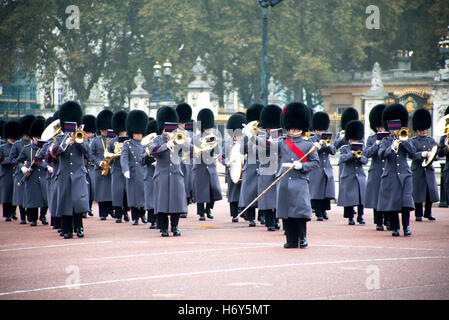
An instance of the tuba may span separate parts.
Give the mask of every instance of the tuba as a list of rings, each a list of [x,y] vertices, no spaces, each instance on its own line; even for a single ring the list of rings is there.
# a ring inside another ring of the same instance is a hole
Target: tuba
[[[218,144],[219,142],[219,138],[213,134],[209,134],[199,139],[201,140],[200,141],[200,145],[198,148],[194,143],[194,153],[195,157],[200,157],[202,152],[205,152],[213,150]]]
[[[121,156],[122,151],[123,143],[117,141],[117,142],[114,143],[114,151],[115,152],[111,153],[106,149],[104,153],[104,157],[103,159],[104,165],[101,169],[101,175],[103,176],[107,176],[109,172],[110,166],[111,161],[116,158]]]
[[[61,132],[62,131],[59,119],[58,119],[54,121],[47,126],[42,133],[41,138],[41,140],[46,141],[50,140],[51,139],[55,140],[57,135],[59,135]]]

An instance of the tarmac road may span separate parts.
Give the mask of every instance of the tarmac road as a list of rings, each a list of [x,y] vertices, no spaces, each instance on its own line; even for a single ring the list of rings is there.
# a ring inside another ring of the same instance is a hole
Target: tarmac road
[[[141,299],[170,300],[263,300],[336,299],[341,300],[388,299],[449,299],[449,209],[433,207],[434,221],[416,222],[412,213],[411,223],[412,237],[393,237],[390,231],[375,231],[371,209],[365,209],[365,225],[348,226],[341,208],[332,205],[328,221],[318,222],[315,217],[307,225],[309,246],[305,249],[283,249],[285,238],[282,230],[269,233],[260,223],[251,229],[243,219],[233,224],[229,215],[228,203],[224,200],[216,203],[213,220],[198,221],[195,205],[189,206],[189,217],[180,220],[181,237],[162,238],[158,230],[148,230],[149,224],[132,225],[128,223],[117,224],[113,218],[100,222],[96,205],[94,207],[95,216],[84,219],[85,237],[64,240],[49,226],[20,225],[18,221],[6,222],[1,218],[0,226],[0,300],[104,299],[137,300]]]

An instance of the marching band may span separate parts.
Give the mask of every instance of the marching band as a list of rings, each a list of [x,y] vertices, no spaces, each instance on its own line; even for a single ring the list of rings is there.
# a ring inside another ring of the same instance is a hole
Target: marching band
[[[383,231],[385,226],[396,237],[400,235],[400,213],[404,236],[411,236],[410,212],[415,210],[416,221],[433,220],[431,204],[440,201],[433,162],[438,157],[446,159],[441,188],[449,196],[449,108],[434,129],[441,138],[438,145],[428,134],[432,124],[431,114],[425,109],[418,109],[412,115],[412,128],[416,135],[412,137],[409,128],[409,113],[402,104],[376,105],[369,113],[369,124],[374,134],[364,139],[365,128],[355,108],[347,108],[341,118],[341,131],[332,139],[329,114],[321,111],[314,113],[305,104],[293,102],[282,108],[276,105],[252,104],[245,113],[238,112],[231,115],[226,124],[227,139],[223,141],[215,129],[214,113],[208,108],[201,109],[197,116],[198,132],[194,133],[191,106],[183,102],[175,108],[167,106],[159,108],[155,120],[139,110],[111,112],[105,109],[96,116],[84,115],[81,107],[77,102],[67,101],[48,119],[28,115],[1,124],[0,165],[0,200],[5,221],[17,220],[16,210],[19,206],[20,224],[47,224],[47,210],[50,214],[50,224],[65,239],[85,236],[83,217],[92,216],[92,201],[98,202],[100,220],[106,220],[109,215],[118,222],[129,221],[128,210],[133,224],[150,222],[150,229],[159,229],[162,237],[169,237],[169,220],[173,236],[181,236],[179,221],[187,216],[189,204],[196,203],[198,220],[214,219],[213,210],[215,202],[223,199],[216,162],[225,166],[226,197],[233,223],[242,217],[249,222],[250,227],[256,226],[256,208],[259,222],[270,231],[281,230],[281,220],[286,238],[285,248],[304,248],[308,246],[306,226],[314,211],[318,222],[327,220],[332,201],[341,206],[350,226],[356,222],[364,225],[364,209],[372,209],[376,230]],[[338,171],[339,192],[337,197],[331,157],[339,152]],[[371,158],[367,176],[364,170]]]

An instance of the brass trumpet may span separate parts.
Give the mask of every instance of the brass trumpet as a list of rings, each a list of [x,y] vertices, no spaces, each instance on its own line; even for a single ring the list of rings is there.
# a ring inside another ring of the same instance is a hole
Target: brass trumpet
[[[82,143],[86,141],[87,139],[85,131],[83,131],[84,127],[84,124],[83,124],[74,132],[68,135],[66,139],[65,137],[65,146],[61,149],[64,151],[67,149],[68,145],[68,140],[70,140],[70,138],[73,138],[74,142],[77,143]]]
[[[352,151],[354,155],[358,158],[362,158],[361,157],[363,154],[364,153],[360,150],[355,150],[357,151]]]
[[[403,127],[398,131],[397,135],[395,135],[394,134],[393,139],[398,141],[400,145],[400,143],[407,140],[410,136],[410,132],[408,128],[404,127]],[[396,154],[398,151],[399,145],[393,149]]]
[[[304,140],[309,140],[310,138],[310,131],[305,131],[307,132],[303,132],[302,131],[301,136]]]
[[[179,129],[170,133],[170,137],[168,142],[167,145],[168,148],[173,151],[173,146],[176,144],[184,144],[187,140],[188,139],[187,132],[183,130],[179,130]]]

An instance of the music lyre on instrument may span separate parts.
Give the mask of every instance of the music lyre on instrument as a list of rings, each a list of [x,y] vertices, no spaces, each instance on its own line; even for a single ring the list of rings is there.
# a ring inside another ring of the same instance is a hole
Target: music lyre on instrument
[[[288,173],[294,168],[294,165],[293,165],[289,168],[280,176],[269,186],[258,196],[243,210],[239,213],[237,217],[239,217],[245,212],[261,197],[270,189],[275,185]],[[300,162],[310,154],[316,150],[317,150],[316,146],[314,145],[307,153],[298,160]]]

